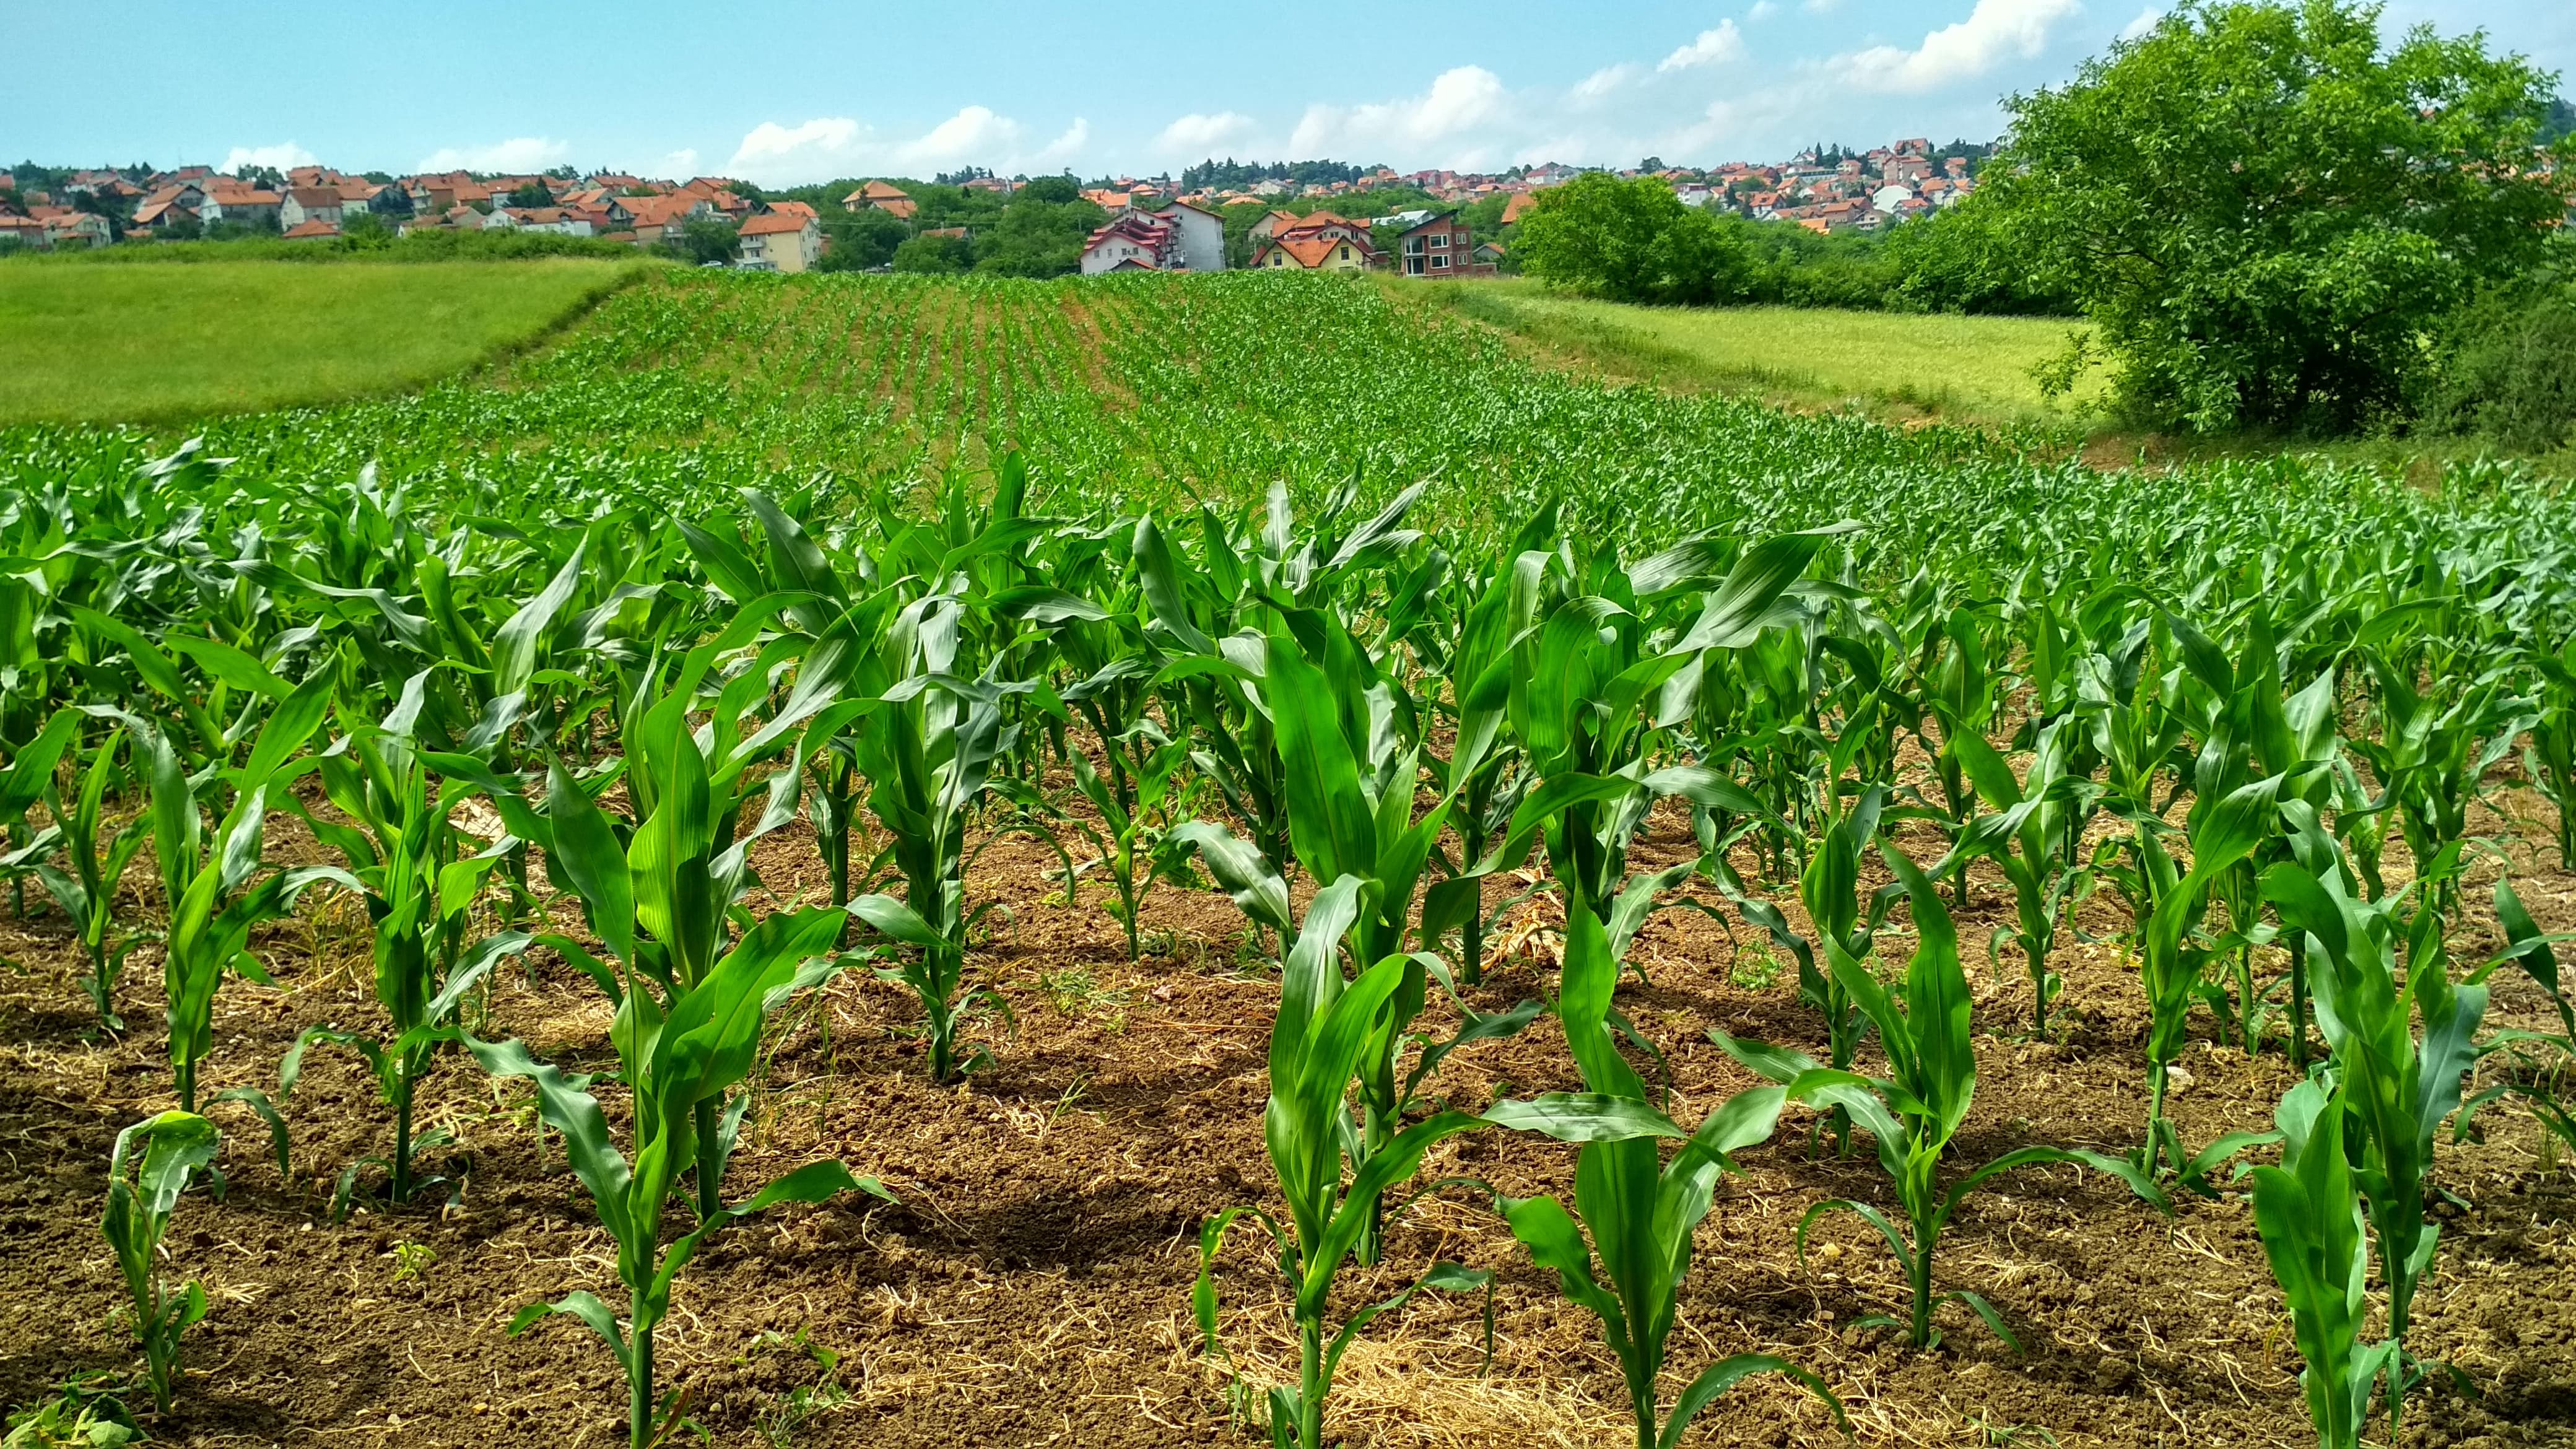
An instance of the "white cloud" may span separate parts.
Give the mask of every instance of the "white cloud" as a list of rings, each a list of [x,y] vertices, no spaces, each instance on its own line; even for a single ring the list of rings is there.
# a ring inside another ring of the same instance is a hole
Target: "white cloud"
[[[1485,138],[1469,134],[1505,117],[1510,99],[1499,77],[1478,66],[1461,66],[1440,74],[1424,94],[1394,101],[1346,107],[1322,104],[1310,105],[1289,139],[1289,151],[1300,157],[1350,157],[1366,162],[1396,154],[1415,162],[1436,150],[1444,154],[1445,164],[1472,166],[1483,161]],[[1463,151],[1456,145],[1463,136],[1470,142]]]
[[[2033,59],[2045,49],[2052,26],[2080,12],[2079,0],[1979,0],[1967,19],[1928,34],[1915,49],[1881,45],[1839,59],[1835,66],[1852,82],[1865,88],[1906,94],[1926,92],[1955,81],[1975,77],[2010,59]]]
[[[1015,165],[1014,170],[1024,170],[1034,173],[1067,166],[1083,152],[1089,142],[1090,128],[1086,118],[1077,117],[1066,129],[1022,165]]]
[[[2164,16],[2164,10],[2151,4],[2119,32],[2119,39],[2126,41],[2135,41],[2151,33]]]
[[[572,151],[569,143],[561,140],[533,137],[518,137],[487,145],[441,148],[419,162],[416,169],[422,172],[470,171],[488,173],[533,173],[566,163]]]
[[[696,172],[700,153],[694,148],[684,147],[665,154],[659,165],[659,174],[673,179],[692,177]]]
[[[726,166],[727,172],[762,185],[792,185],[862,173],[924,174],[978,163],[1002,172],[1055,169],[1073,158],[1089,143],[1088,121],[1077,117],[1064,132],[1032,150],[1027,127],[982,105],[967,105],[918,136],[885,135],[852,117],[819,117],[791,125],[765,121],[745,135]]]
[[[1623,89],[1641,73],[1637,65],[1622,62],[1596,70],[1568,91],[1568,98],[1578,105],[1590,105],[1604,100]]]
[[[244,167],[259,167],[284,171],[295,167],[318,165],[318,157],[291,140],[277,145],[232,148],[217,169],[224,174],[238,174]]]
[[[1703,31],[1694,41],[1675,50],[1663,59],[1657,68],[1660,73],[1711,64],[1730,62],[1744,58],[1745,47],[1740,30],[1732,19],[1726,19],[1714,28]]]
[[[1780,7],[1774,0],[1756,0],[1747,13],[1747,19],[1754,22],[1764,21],[1777,14]]]
[[[1182,157],[1200,159],[1247,140],[1256,129],[1256,123],[1248,116],[1230,110],[1214,114],[1192,113],[1172,121],[1153,141],[1152,150],[1157,157]]]

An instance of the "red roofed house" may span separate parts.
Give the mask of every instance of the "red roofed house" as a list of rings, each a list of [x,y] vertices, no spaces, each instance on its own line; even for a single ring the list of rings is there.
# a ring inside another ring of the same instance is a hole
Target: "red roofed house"
[[[1503,225],[1513,225],[1522,219],[1535,205],[1535,192],[1522,192],[1514,195],[1506,204],[1501,220]]]
[[[822,236],[818,218],[811,215],[800,216],[781,209],[747,219],[738,230],[739,266],[745,270],[791,273],[806,272],[821,255]]]
[[[638,246],[653,246],[667,235],[677,233],[688,221],[714,215],[713,210],[704,197],[684,193],[662,196],[622,198],[621,204],[629,214]]]
[[[234,184],[227,186],[218,184],[207,191],[200,217],[210,226],[223,222],[254,223],[262,220],[277,221],[283,198],[277,193]]]
[[[195,217],[204,199],[204,192],[192,183],[180,183],[159,187],[139,203],[133,217],[133,225],[140,227],[154,227],[166,222]]]
[[[1359,271],[1384,260],[1366,230],[1327,212],[1319,212],[1293,227],[1278,230],[1260,244],[1251,260],[1254,269],[1299,269],[1313,271]]]
[[[853,211],[872,209],[882,211],[899,219],[910,220],[917,210],[917,204],[903,191],[886,182],[871,180],[846,196],[842,203],[846,209]]]
[[[1180,228],[1158,217],[1131,210],[1119,214],[1091,234],[1080,257],[1084,276],[1127,271],[1185,271]]]
[[[278,217],[281,226],[291,232],[308,222],[318,221],[330,224],[335,234],[342,220],[345,199],[335,183],[329,186],[316,185],[292,187],[282,195]]]
[[[322,239],[335,238],[341,235],[341,228],[334,222],[316,218],[286,228],[282,234],[285,239]]]
[[[1151,212],[1133,208],[1115,213],[1109,224],[1094,232],[1084,248],[1082,270],[1088,276],[1116,270],[1221,271],[1227,269],[1223,220],[1212,211],[1188,203],[1174,202]]]

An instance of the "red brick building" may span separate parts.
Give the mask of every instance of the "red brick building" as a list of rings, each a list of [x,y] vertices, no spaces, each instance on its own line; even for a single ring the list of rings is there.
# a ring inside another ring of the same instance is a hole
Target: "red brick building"
[[[1495,275],[1495,265],[1474,260],[1475,241],[1469,228],[1454,211],[1432,217],[1399,234],[1393,258],[1400,275],[1431,279]]]

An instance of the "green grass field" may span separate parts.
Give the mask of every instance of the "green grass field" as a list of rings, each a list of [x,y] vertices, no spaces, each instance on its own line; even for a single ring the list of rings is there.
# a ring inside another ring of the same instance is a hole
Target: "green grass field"
[[[1759,394],[1794,406],[1858,406],[1879,416],[1930,415],[1953,421],[1988,423],[2064,422],[2102,391],[2098,372],[2079,387],[2071,406],[2042,397],[2030,369],[2065,349],[2068,333],[2084,325],[2060,319],[1879,313],[1768,307],[1701,309],[1652,308],[1572,298],[1547,292],[1531,281],[1460,283],[1440,298],[1464,313],[1607,371],[1667,385]]]
[[[569,259],[509,263],[295,264],[264,262],[107,266],[0,265],[0,422],[177,422],[211,414],[333,401],[413,387],[478,363],[544,334],[637,274],[644,264]]]

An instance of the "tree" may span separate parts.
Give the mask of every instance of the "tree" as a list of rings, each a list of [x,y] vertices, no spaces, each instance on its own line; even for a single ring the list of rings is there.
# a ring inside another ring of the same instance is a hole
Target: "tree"
[[[893,252],[892,267],[896,272],[952,275],[966,272],[972,268],[974,260],[971,245],[962,237],[924,235],[905,241]]]
[[[977,238],[975,271],[1022,277],[1049,277],[1067,274],[1079,268],[1082,249],[1090,233],[1108,218],[1101,208],[1076,196],[1065,202],[1055,204],[1030,193],[1042,183],[1035,182],[1015,195],[997,222]]]
[[[712,218],[687,221],[676,237],[666,232],[660,245],[666,253],[691,263],[729,262],[735,257],[738,247],[737,228],[733,222]]]
[[[1036,177],[1022,183],[1012,197],[1013,204],[1034,200],[1056,205],[1070,204],[1080,200],[1080,186],[1078,181],[1070,175]]]
[[[2555,145],[2576,134],[2576,105],[2561,97],[2553,97],[2547,104],[2540,139],[2543,143]]]
[[[1587,173],[1560,187],[1540,192],[1518,230],[1515,252],[1523,269],[1553,284],[1609,300],[1661,304],[1703,304],[1744,300],[1753,271],[1751,254],[1740,238],[1706,213],[1683,205],[1665,182],[1649,176],[1626,181],[1605,173]]]
[[[856,212],[824,211],[822,225],[829,243],[817,265],[817,271],[866,271],[889,264],[898,248],[910,237],[910,230],[903,221],[879,210],[871,209]]]
[[[2191,0],[2138,40],[2117,45],[2062,89],[2011,98],[2012,138],[1967,206],[1995,212],[2002,246],[2032,259],[2090,315],[2116,369],[2117,398],[2140,422],[2208,431],[2246,424],[2341,432],[2399,409],[2428,357],[2427,331],[2480,286],[2526,266],[2565,204],[2533,162],[2551,80],[2517,56],[2490,57],[2480,34],[2446,40],[2421,27],[2383,51],[2377,7],[2344,0],[2220,4]]]
[[[552,192],[542,181],[531,180],[521,184],[509,193],[508,205],[521,209],[551,207],[554,203]]]

